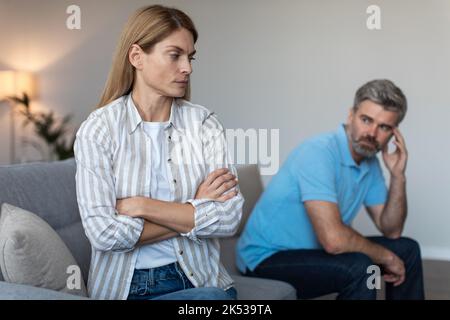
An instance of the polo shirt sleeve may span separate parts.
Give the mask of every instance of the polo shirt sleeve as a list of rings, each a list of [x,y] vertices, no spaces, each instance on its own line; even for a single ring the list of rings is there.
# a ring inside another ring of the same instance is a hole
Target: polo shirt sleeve
[[[319,201],[326,201],[336,203],[338,203],[337,197],[335,171],[335,161],[331,152],[328,147],[316,144],[306,144],[301,147],[296,155],[292,164],[291,172],[298,184],[300,191],[301,202],[314,200]]]
[[[364,206],[369,207],[385,204],[387,200],[388,191],[386,185],[385,181],[380,165],[378,158],[375,158],[371,166],[371,181],[368,190],[367,194],[364,200]]]

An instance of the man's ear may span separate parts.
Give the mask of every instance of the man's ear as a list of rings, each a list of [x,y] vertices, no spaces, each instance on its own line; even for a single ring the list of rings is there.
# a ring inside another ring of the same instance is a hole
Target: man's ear
[[[353,119],[354,115],[354,110],[352,106],[349,110],[349,112],[347,118],[347,125],[351,123]]]
[[[128,58],[131,64],[138,70],[142,69],[143,50],[142,50],[140,46],[136,44],[133,44],[130,49],[128,54]]]

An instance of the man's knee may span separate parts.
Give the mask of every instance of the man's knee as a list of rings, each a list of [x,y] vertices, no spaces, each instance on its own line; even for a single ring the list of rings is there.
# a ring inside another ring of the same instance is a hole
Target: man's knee
[[[361,253],[348,253],[349,257],[345,257],[350,259],[351,263],[346,272],[346,276],[345,281],[342,285],[340,295],[337,297],[340,299],[364,299],[371,300],[376,299],[376,291],[370,288],[368,281],[373,273],[373,270],[369,267],[375,265],[371,258],[365,254]]]
[[[350,277],[354,279],[357,278],[366,278],[368,274],[370,265],[371,266],[375,264],[374,263],[370,257],[365,254],[361,253],[355,253],[348,253],[351,257],[352,264],[348,270]]]
[[[407,237],[402,237],[395,240],[395,247],[397,248],[396,253],[398,255],[403,259],[408,258],[408,257],[413,259],[416,260],[421,258],[421,254],[420,247],[419,243],[415,240]]]
[[[420,252],[420,247],[419,243],[415,240],[407,237],[402,237],[395,240],[395,241],[399,242],[401,246],[407,248],[412,251],[415,251]]]

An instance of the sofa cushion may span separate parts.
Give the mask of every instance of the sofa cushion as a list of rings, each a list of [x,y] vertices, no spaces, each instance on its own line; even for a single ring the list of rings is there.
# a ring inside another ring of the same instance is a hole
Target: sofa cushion
[[[236,265],[236,247],[238,239],[237,237],[230,237],[228,238],[221,238],[220,241],[220,248],[221,246],[220,255],[220,259],[222,263],[228,272],[236,274],[240,273]]]
[[[294,287],[288,283],[276,280],[260,278],[254,278],[245,276],[241,276],[239,271],[236,266],[235,261],[235,254],[237,239],[236,237],[229,238],[220,238],[221,252],[221,261],[234,280],[236,288],[238,292],[238,299],[243,300],[296,300],[296,291]]]
[[[0,281],[0,300],[87,300],[88,298],[76,295],[69,294],[47,289],[34,287],[30,286],[8,283]]]
[[[236,166],[239,182],[239,187],[242,194],[245,200],[243,207],[243,213],[240,225],[237,232],[235,236],[239,236],[242,232],[249,217],[255,205],[263,191],[263,186],[260,175],[258,165],[254,164],[250,165],[238,165]]]
[[[293,300],[297,299],[296,289],[288,283],[276,280],[259,278],[255,278],[231,274],[231,275],[235,282],[235,287],[238,293],[238,300]]]
[[[75,177],[76,167],[75,160],[72,158],[64,161],[48,162],[41,162],[0,166],[0,206],[4,203],[8,203],[34,213],[48,223],[63,240],[80,266],[85,280],[89,269],[91,250],[90,244],[82,227],[76,197]],[[0,281],[2,277],[0,272]]]
[[[51,226],[38,216],[30,212],[6,203],[1,206],[0,227],[0,266],[4,278],[7,282],[29,285],[84,296],[88,296],[81,272],[76,273],[79,268],[74,258],[65,244]]]

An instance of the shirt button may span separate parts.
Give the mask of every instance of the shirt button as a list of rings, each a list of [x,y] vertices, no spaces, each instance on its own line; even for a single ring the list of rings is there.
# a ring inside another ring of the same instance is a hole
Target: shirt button
[[[181,255],[183,255],[183,250],[180,250],[179,253]]]
[[[172,181],[175,183],[177,183],[177,180],[175,179]]]
[[[171,140],[172,139],[171,136],[168,136],[168,140]]]
[[[173,160],[170,158],[169,157],[168,162],[171,162]]]
[[[191,271],[190,276],[193,277],[193,273]]]

